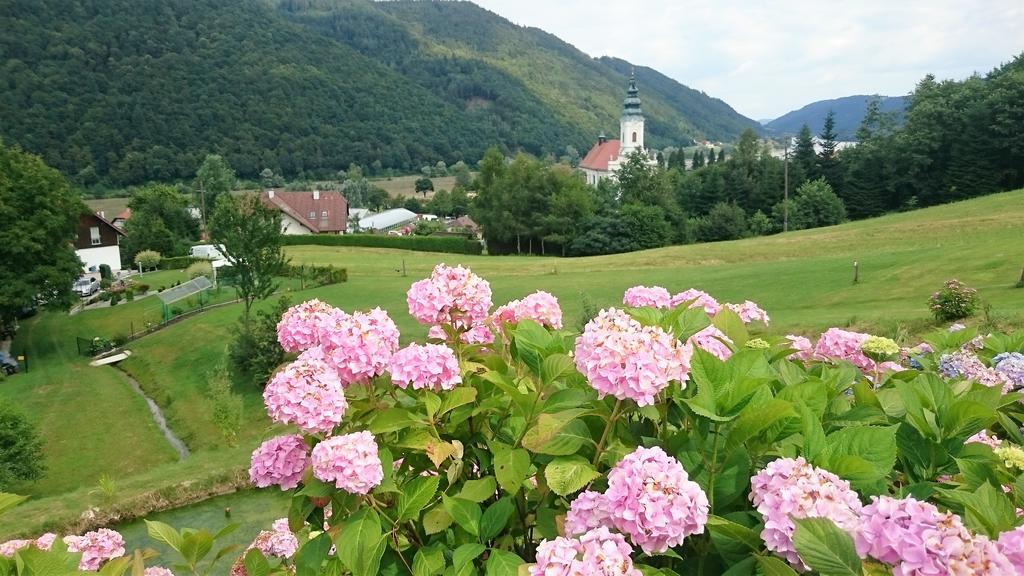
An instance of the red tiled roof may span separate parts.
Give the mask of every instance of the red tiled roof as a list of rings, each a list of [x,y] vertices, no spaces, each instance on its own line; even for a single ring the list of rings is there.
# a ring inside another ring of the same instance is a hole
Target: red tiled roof
[[[618,157],[620,148],[620,140],[608,140],[603,143],[595,144],[580,163],[580,167],[594,170],[607,171],[609,162],[611,160]]]
[[[125,220],[129,219],[132,215],[132,208],[126,208],[125,210],[115,216],[114,220],[120,219]]]
[[[347,225],[347,199],[338,191],[319,191],[319,199],[314,199],[314,193],[310,191],[274,191],[272,197],[268,191],[263,191],[260,198],[266,205],[280,209],[294,219],[314,233],[332,233],[345,232]],[[311,212],[315,213],[315,219],[308,218]],[[328,216],[325,220],[322,216],[326,210]]]

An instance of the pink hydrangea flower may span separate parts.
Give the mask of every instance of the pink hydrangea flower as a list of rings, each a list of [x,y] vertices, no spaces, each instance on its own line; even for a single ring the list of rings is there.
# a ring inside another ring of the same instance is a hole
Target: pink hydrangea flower
[[[337,371],[343,385],[354,383],[364,383],[374,377],[383,373],[391,356],[399,348],[399,332],[395,324],[385,311],[376,308],[369,312],[356,312],[351,315],[339,310],[331,314],[328,320],[320,323],[319,347],[322,351],[324,360]]]
[[[319,344],[319,332],[321,323],[325,322],[337,309],[317,299],[313,299],[289,308],[283,315],[277,326],[278,340],[284,350],[288,352],[295,352],[305,350]]]
[[[623,299],[623,304],[634,308],[641,307],[668,308],[671,306],[672,298],[671,294],[664,288],[659,286],[648,287],[644,286],[634,286],[625,291]]]
[[[297,486],[301,480],[305,469],[310,464],[309,450],[302,436],[297,434],[274,437],[268,440],[259,446],[252,454],[250,473],[250,480],[257,488],[264,488],[273,485],[278,485],[283,490],[288,490]]]
[[[610,513],[607,500],[603,494],[595,491],[586,491],[579,494],[571,504],[565,518],[564,529],[567,536],[577,536],[597,527],[609,525]]]
[[[963,553],[950,559],[948,567],[948,574],[958,576],[993,575],[1004,575],[1019,574],[1011,560],[1002,552],[998,544],[990,540],[985,536],[976,535],[967,544]]]
[[[424,325],[445,324],[466,328],[482,323],[487,317],[492,304],[489,283],[462,266],[450,267],[444,264],[439,264],[434,269],[430,278],[418,281],[411,286],[407,294],[407,300],[410,314]]]
[[[1001,447],[1003,442],[994,434],[989,434],[987,430],[983,430],[968,438],[964,443],[980,443],[995,449]]]
[[[472,327],[468,330],[462,332],[459,338],[462,343],[469,344],[489,344],[494,342],[494,333],[488,326],[480,324]],[[444,330],[440,325],[434,325],[428,331],[428,339],[447,340],[448,336]]]
[[[1024,574],[1024,525],[1013,530],[1000,534],[997,543],[1001,552],[1013,565],[1017,574]]]
[[[15,539],[0,543],[0,557],[13,557],[16,552],[32,545],[33,541],[28,539]]]
[[[699,348],[711,354],[721,360],[727,360],[733,353],[729,345],[733,341],[716,327],[711,325],[694,334],[687,340],[687,344],[691,347]]]
[[[264,400],[269,415],[275,422],[297,425],[304,433],[329,432],[341,422],[348,406],[337,371],[311,353],[319,349],[315,348],[304,352],[303,356],[274,375],[264,390]]]
[[[34,543],[37,548],[44,551],[49,551],[57,537],[57,535],[53,533],[45,533],[37,538]]]
[[[628,535],[633,543],[649,554],[661,552],[681,544],[688,535],[703,533],[708,518],[709,504],[707,497],[698,484],[690,480],[686,471],[676,459],[669,456],[659,447],[649,448],[640,447],[621,460],[608,474],[608,486],[605,495],[612,523],[616,529]]]
[[[676,294],[671,299],[670,306],[674,308],[680,305],[684,302],[691,302],[690,308],[702,307],[707,315],[713,317],[722,309],[722,305],[714,298],[705,292],[692,288]]]
[[[748,300],[740,304],[734,304],[728,303],[725,306],[737,314],[744,323],[748,324],[755,321],[760,321],[765,324],[769,324],[769,317],[766,311],[761,308],[754,302]]]
[[[105,561],[123,556],[126,552],[124,538],[117,532],[106,528],[95,531],[89,532],[81,536],[67,536],[63,539],[70,552],[82,554],[78,569],[85,571],[97,571]]]
[[[337,488],[353,494],[366,494],[380,483],[383,478],[382,465],[378,455],[378,448],[373,435],[366,430],[345,435],[332,437],[316,445],[312,452],[313,473],[315,477],[325,482],[334,482]]]
[[[808,361],[812,358],[813,352],[813,346],[811,342],[808,338],[802,336],[789,334],[784,337],[789,341],[789,347],[796,351],[788,356],[787,359],[803,361]]]
[[[848,331],[837,328],[829,328],[819,339],[814,350],[815,357],[822,360],[838,360],[849,361],[862,371],[871,372],[875,370],[875,362],[866,356],[861,349],[863,342],[869,338],[869,334],[860,333]]]
[[[553,329],[561,329],[563,325],[562,312],[556,296],[544,291],[537,291],[519,300],[513,300],[506,304],[499,307],[491,314],[491,322],[498,327],[506,323],[516,323],[526,318]]]
[[[575,342],[575,365],[602,397],[609,394],[621,400],[632,399],[640,406],[653,405],[656,395],[672,381],[684,382],[688,378],[691,350],[657,327],[643,326],[623,311],[612,308],[602,311],[586,325],[584,332]]]
[[[948,379],[961,378],[967,380],[972,380],[989,387],[1000,386],[1004,394],[1014,391],[1014,384],[1005,375],[993,368],[987,366],[978,358],[974,352],[965,350],[960,350],[953,353],[941,355],[938,370],[941,375]]]
[[[537,563],[529,567],[529,575],[534,576],[640,576],[640,571],[634,567],[630,556],[633,551],[622,535],[612,533],[604,526],[587,532],[578,539],[558,537],[553,540],[545,540],[537,547]]]
[[[786,458],[776,459],[751,478],[751,501],[766,523],[761,535],[767,548],[785,559],[798,570],[805,571],[809,570],[796,551],[792,538],[795,528],[794,519],[813,518],[827,518],[852,535],[858,526],[861,503],[847,481],[826,470],[812,466],[801,457],[796,459]]]
[[[167,568],[156,566],[145,568],[144,572],[144,576],[175,576],[172,571]]]
[[[413,389],[450,390],[462,382],[458,361],[453,350],[447,346],[437,344],[411,345],[395,353],[390,362],[389,371],[394,384],[404,389],[411,384]]]
[[[956,514],[940,512],[934,505],[910,497],[899,499],[884,496],[872,498],[872,503],[862,509],[861,524],[854,537],[857,550],[862,557],[869,557],[893,566],[893,575],[958,574],[976,574],[969,567],[983,560],[993,566],[1009,565],[1009,561],[986,543],[986,539],[974,538]],[[996,574],[1013,573],[992,571],[987,573]]]

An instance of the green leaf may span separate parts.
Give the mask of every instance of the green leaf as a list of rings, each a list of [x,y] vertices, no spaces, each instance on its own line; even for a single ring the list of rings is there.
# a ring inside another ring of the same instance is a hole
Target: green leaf
[[[240,523],[229,523],[223,527],[216,533],[213,535],[215,541],[226,536],[236,531],[240,527]]]
[[[985,534],[994,539],[998,538],[1000,533],[1013,529],[1016,521],[1015,507],[1005,493],[989,484],[985,483],[972,493],[959,490],[944,490],[940,492],[962,504],[964,508],[964,521],[968,528]]]
[[[0,514],[1,514],[16,506],[27,499],[27,496],[22,496],[14,494],[0,492]]]
[[[397,498],[395,506],[399,522],[418,518],[421,511],[426,507],[437,492],[439,481],[439,476],[418,476],[406,484]]]
[[[183,531],[182,534],[181,554],[193,565],[198,564],[209,552],[212,548],[213,542],[213,535],[204,530],[195,532]]]
[[[712,324],[722,332],[738,347],[742,347],[749,339],[749,334],[745,325],[738,315],[729,308],[723,307],[712,319]]]
[[[145,520],[149,537],[155,541],[167,544],[171,548],[177,552],[182,553],[182,546],[183,540],[181,535],[172,527],[164,523],[156,521]]]
[[[830,520],[822,518],[793,519],[796,526],[793,537],[795,548],[804,562],[823,576],[859,576],[863,573],[861,561],[856,551],[853,539]]]
[[[485,576],[518,576],[519,567],[525,563],[518,555],[510,552],[498,549],[492,548],[485,567]]]
[[[495,537],[505,528],[515,509],[510,496],[506,496],[489,506],[483,514],[480,520],[480,539],[485,542]]]
[[[378,412],[368,426],[369,431],[376,435],[384,433],[406,429],[417,422],[411,416],[408,410],[401,408],[389,408],[382,411]]]
[[[436,534],[448,528],[453,522],[452,517],[443,506],[436,506],[425,514],[423,518],[423,525],[425,533],[428,535]]]
[[[873,488],[875,484],[885,479],[892,470],[895,463],[897,454],[896,433],[897,427],[884,427],[861,426],[842,429],[827,436],[825,446],[814,463],[847,479],[858,489]]]
[[[707,525],[712,532],[739,542],[745,545],[753,551],[758,552],[762,550],[763,542],[758,534],[755,530],[721,517],[713,515],[709,515]]]
[[[495,495],[497,486],[494,476],[485,476],[484,478],[466,481],[457,497],[479,503],[484,501]]]
[[[784,561],[774,556],[757,556],[756,560],[763,576],[796,576],[799,574]]]
[[[487,549],[484,545],[477,543],[468,543],[460,546],[453,552],[453,566],[456,574],[465,566],[483,553]]]
[[[492,449],[494,456],[495,475],[498,483],[503,489],[514,495],[529,475],[530,465],[530,457],[528,452],[520,448],[512,449],[494,442]]]
[[[549,442],[533,450],[535,453],[556,456],[572,455],[578,453],[581,447],[586,444],[593,444],[594,442],[589,429],[585,423],[578,418],[567,423]]]
[[[556,457],[545,467],[544,476],[553,492],[561,496],[566,496],[578,491],[591,481],[600,476],[600,474],[589,461],[579,456]]]
[[[443,572],[445,565],[444,549],[443,545],[433,545],[435,546],[426,547],[419,549],[415,554],[412,566],[414,576],[432,576]]]
[[[247,576],[268,576],[270,569],[269,564],[262,552],[258,548],[253,548],[246,553],[243,561],[246,571]]]
[[[326,559],[332,545],[332,540],[330,534],[325,532],[302,545],[295,557],[294,562],[297,576],[318,576],[324,559]],[[340,559],[342,555],[341,548],[345,539],[341,539],[344,541],[339,543],[337,552]],[[350,535],[353,542],[357,539],[357,534],[354,533]],[[351,521],[346,527],[351,526]]]
[[[565,354],[551,354],[542,361],[540,373],[541,379],[545,384],[549,384],[565,376],[573,373],[574,369],[574,364],[572,358]]]
[[[555,413],[542,413],[537,419],[536,423],[527,431],[522,440],[522,445],[530,451],[537,452],[555,437],[562,429],[579,416],[589,412],[585,409],[573,409]]]
[[[371,510],[361,510],[355,514],[343,525],[342,535],[336,544],[338,557],[354,576],[369,576],[376,575],[386,543],[386,537],[382,532],[380,520],[376,513]],[[326,555],[326,549],[323,556],[319,557],[321,561]],[[319,562],[317,566],[319,571]]]
[[[719,386],[725,386],[729,380],[729,372],[725,363],[712,355],[699,348],[695,348],[691,363],[691,376],[698,392],[694,396],[683,400],[692,411],[698,415],[718,422],[731,420],[733,418],[720,415],[717,400],[717,390]]]
[[[443,415],[453,410],[457,407],[473,403],[477,397],[477,389],[472,387],[462,386],[449,391],[444,395],[438,415]]]
[[[801,402],[797,406],[801,421],[801,433],[803,437],[803,456],[809,461],[813,462],[824,448],[826,443],[826,439],[821,422],[818,416],[812,412],[810,408],[805,404]]]
[[[478,536],[480,532],[480,521],[482,513],[480,507],[477,503],[457,497],[450,497],[443,494],[443,503],[444,507],[457,524],[473,536]]]
[[[726,451],[730,452],[778,422],[788,418],[794,418],[798,416],[792,403],[783,400],[773,399],[764,404],[750,405],[741,412],[730,431],[726,444]]]

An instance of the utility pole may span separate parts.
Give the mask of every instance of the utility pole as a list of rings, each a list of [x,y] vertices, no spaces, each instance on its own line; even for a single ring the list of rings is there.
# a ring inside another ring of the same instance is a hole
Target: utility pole
[[[202,236],[205,238],[207,234],[206,221],[205,191],[205,185],[202,183],[200,183],[201,205],[201,220]]]
[[[789,178],[788,174],[789,158],[789,152],[791,140],[787,138],[784,156],[784,201],[783,205],[784,209],[783,233],[788,231],[788,224],[789,206],[788,202]]]

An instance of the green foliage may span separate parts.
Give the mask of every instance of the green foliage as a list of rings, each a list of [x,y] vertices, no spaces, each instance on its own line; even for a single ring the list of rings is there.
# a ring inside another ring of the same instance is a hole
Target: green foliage
[[[222,366],[212,373],[209,379],[208,392],[212,405],[212,412],[213,420],[229,446],[237,446],[237,438],[243,424],[243,397],[232,390],[232,385],[228,370]],[[265,360],[268,365],[274,359],[262,358],[249,358],[243,367],[248,374],[267,369],[258,365]],[[252,352],[265,355],[265,351],[258,345]],[[233,357],[229,352],[229,358]]]
[[[718,202],[700,222],[698,226],[698,238],[703,241],[709,241],[732,240],[742,238],[748,235],[748,225],[746,215],[743,209],[734,203]]]
[[[100,274],[102,279],[113,280],[113,276],[112,271],[109,265],[105,264],[100,264],[99,269]]]
[[[420,193],[426,194],[427,191],[434,191],[434,185],[431,179],[427,177],[423,177],[416,180],[415,185],[415,192]]]
[[[254,321],[247,326],[241,325],[233,342],[229,345],[228,358],[233,371],[241,379],[259,387],[263,387],[275,369],[283,363],[286,357],[277,340],[277,323],[290,304],[290,300],[282,295],[271,309],[258,312]],[[221,394],[229,408],[233,408],[234,399],[228,394]],[[224,385],[230,389],[230,381],[225,381]],[[212,387],[211,394],[215,395]]]
[[[180,256],[163,258],[159,257],[159,253],[157,253],[157,257],[158,263],[157,267],[161,270],[182,270],[186,269],[193,264],[205,260],[188,256]]]
[[[176,187],[160,184],[151,184],[133,191],[128,205],[132,212],[132,217],[125,222],[126,236],[121,245],[122,260],[132,262],[137,252],[151,250],[166,255],[183,255],[187,252],[189,244],[199,238],[199,222],[189,213],[189,198]]]
[[[162,269],[166,269],[163,264],[164,261],[169,259],[163,259],[160,252],[152,250],[144,250],[135,254],[134,259],[134,263],[137,265],[141,265],[144,270],[149,270],[157,268],[158,266]]]
[[[185,273],[189,278],[193,279],[202,276],[206,276],[212,278],[213,272],[213,267],[211,262],[207,261],[199,261],[191,264],[186,268]]]
[[[216,203],[217,198],[221,195],[229,192],[235,187],[235,173],[222,156],[211,154],[206,156],[202,164],[196,172],[194,184],[199,197],[195,202],[203,211],[204,221],[209,219],[209,215]]]
[[[219,562],[230,554],[237,553],[240,547],[236,545],[221,546],[211,557],[216,541],[231,533],[238,528],[238,524],[228,524],[214,534],[206,530],[197,530],[186,528],[179,531],[168,525],[161,522],[147,520],[146,524],[149,537],[155,541],[165,544],[177,554],[179,563],[174,564],[175,572],[191,574],[193,576],[208,576]],[[139,566],[138,571],[143,570]]]
[[[0,492],[16,482],[35,480],[43,476],[46,469],[43,454],[43,442],[36,428],[26,416],[9,403],[0,403]]]
[[[843,202],[833,191],[831,187],[823,177],[817,180],[806,182],[799,187],[791,202],[789,213],[789,230],[796,230],[826,226],[842,223],[846,218],[846,211]],[[776,214],[781,213],[781,207],[772,211]]]
[[[929,307],[936,320],[940,322],[945,322],[967,318],[975,313],[979,305],[979,299],[976,290],[955,279],[951,279],[944,283],[943,287],[932,295],[929,299]]]
[[[307,235],[283,236],[282,243],[287,246],[304,245],[333,246],[356,246],[390,248],[430,252],[437,252],[459,254],[481,254],[483,249],[480,242],[459,237],[426,237],[414,236],[410,237],[364,234],[347,234],[343,235]]]
[[[13,333],[17,319],[24,309],[43,303],[58,309],[67,308],[76,298],[70,288],[81,272],[81,264],[71,244],[76,240],[79,215],[88,211],[57,171],[46,166],[40,158],[23,152],[19,147],[7,147],[0,139],[0,287],[0,334]]]

